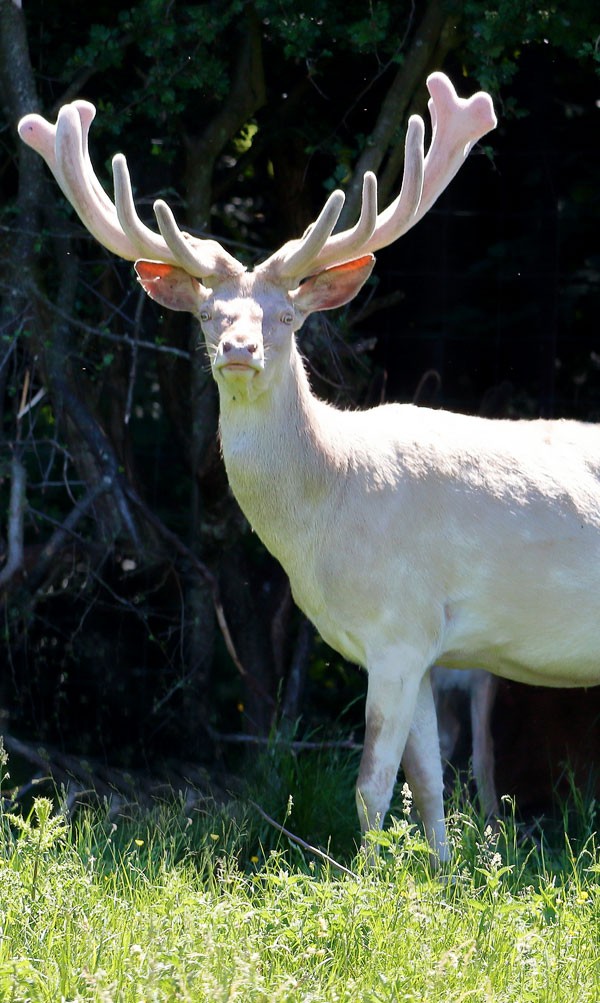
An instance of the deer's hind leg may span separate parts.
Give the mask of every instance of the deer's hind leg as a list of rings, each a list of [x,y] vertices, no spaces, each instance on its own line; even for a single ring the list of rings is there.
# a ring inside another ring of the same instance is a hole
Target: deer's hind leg
[[[449,855],[444,814],[443,793],[443,770],[440,749],[436,710],[428,671],[421,681],[411,727],[402,759],[402,764],[407,782],[412,792],[415,804],[422,821],[427,839],[436,858],[443,862],[449,859]]]

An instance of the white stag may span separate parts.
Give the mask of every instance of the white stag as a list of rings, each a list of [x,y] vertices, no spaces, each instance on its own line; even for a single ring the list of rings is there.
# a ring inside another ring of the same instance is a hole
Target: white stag
[[[333,192],[313,226],[301,239],[289,242],[250,272],[215,241],[199,240],[179,230],[165,202],[154,204],[160,236],[137,218],[124,157],[114,158],[115,206],[104,193],[92,169],[86,144],[94,107],[80,100],[61,109],[56,128],[34,114],[20,121],[20,136],[45,158],[65,194],[92,235],[115,253],[134,262],[141,283],[152,298],[169,308],[189,311],[199,317],[219,392],[222,450],[230,485],[250,523],[287,572],[297,602],[332,647],[368,670],[365,741],[357,785],[357,807],[363,831],[383,823],[401,760],[435,856],[447,858],[438,736],[429,669],[436,662],[458,669],[476,665],[516,681],[558,686],[587,686],[600,682],[600,431],[574,422],[491,420],[406,405],[387,405],[364,411],[339,410],[314,397],[293,335],[311,312],[338,307],[354,297],[373,269],[373,252],[395,240],[422,217],[461,166],[474,142],[496,125],[491,99],[483,93],[461,100],[444,74],[434,73],[428,80],[434,137],[424,158],[422,119],[413,115],[408,126],[404,180],[399,198],[377,215],[375,176],[365,174],[361,215],[354,229],[332,234],[344,201],[342,192]]]

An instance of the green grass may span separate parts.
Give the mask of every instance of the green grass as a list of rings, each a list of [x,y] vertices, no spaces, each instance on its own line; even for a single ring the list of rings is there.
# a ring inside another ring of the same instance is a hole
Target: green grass
[[[576,847],[564,834],[551,845],[524,840],[510,812],[497,835],[485,830],[471,809],[451,808],[451,834],[456,848],[453,863],[442,876],[431,874],[424,840],[401,808],[390,829],[380,836],[381,858],[372,870],[364,867],[361,856],[344,853],[344,862],[357,876],[342,875],[304,854],[246,809],[187,810],[176,798],[149,815],[114,822],[100,813],[81,814],[67,827],[46,799],[37,799],[30,817],[16,822],[5,813],[0,820],[0,1001],[59,1003],[153,1003],[157,1001],[260,1001],[264,1003],[351,1003],[485,1001],[525,1003],[596,1003],[600,998],[600,862],[588,812],[578,830]],[[279,819],[305,838],[294,806],[285,820],[288,794],[304,806],[310,789],[298,765],[288,778],[300,788],[288,791]],[[277,796],[284,795],[287,767],[278,773]],[[326,810],[313,788],[313,804],[319,819]]]

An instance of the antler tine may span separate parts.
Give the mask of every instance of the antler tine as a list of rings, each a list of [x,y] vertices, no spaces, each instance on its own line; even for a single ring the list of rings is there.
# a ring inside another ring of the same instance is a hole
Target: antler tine
[[[191,275],[200,279],[212,276],[225,277],[245,271],[245,267],[216,241],[211,239],[198,239],[179,229],[169,206],[162,199],[154,202],[154,211],[160,232],[159,237],[141,221],[136,211],[126,159],[122,154],[117,154],[113,159],[116,210],[120,224],[125,234],[141,251],[137,258],[146,257],[178,265]]]
[[[424,176],[424,155],[423,151],[424,129],[422,119],[418,116],[412,116],[409,122],[405,145],[405,164],[403,181],[400,193],[394,202],[378,216],[377,211],[377,181],[373,172],[365,172],[363,183],[361,217],[354,228],[332,236],[314,262],[315,267],[320,269],[349,260],[354,257],[367,254],[394,240],[397,235],[412,226],[422,196]],[[390,230],[394,235],[387,238]]]
[[[119,153],[114,156],[112,163],[114,183],[116,213],[120,227],[136,251],[134,261],[142,257],[174,264],[180,263],[170,250],[164,239],[149,229],[141,220],[136,212],[128,167],[125,156]]]
[[[374,232],[377,219],[377,178],[371,171],[365,173],[363,180],[361,211],[359,219],[353,228],[328,236],[324,243],[316,244],[316,253],[311,254],[308,241],[312,234],[312,230],[309,231],[301,248],[286,263],[282,274],[299,277],[303,277],[308,274],[304,258],[308,259],[310,271],[319,271],[331,265],[350,260],[364,253],[362,249]]]
[[[105,208],[106,212],[114,218],[114,207],[109,197],[104,190],[94,171],[89,152],[88,138],[91,125],[96,115],[96,109],[91,103],[83,100],[76,100],[72,106],[77,109],[81,124],[81,141],[83,156],[83,171],[97,197]]]
[[[342,211],[345,199],[344,193],[340,190],[335,190],[329,196],[317,219],[307,230],[302,238],[290,241],[258,266],[255,270],[266,273],[284,282],[292,283],[310,274],[314,263],[317,259],[321,250],[327,243]]]
[[[405,141],[405,151],[403,179],[400,193],[394,201],[378,215],[374,232],[363,253],[372,252],[391,243],[414,225],[422,200],[425,175],[424,136],[425,132],[422,118],[414,114],[409,120]]]
[[[55,149],[57,167],[63,180],[65,193],[85,226],[97,240],[113,252],[129,260],[135,260],[138,249],[131,245],[120,227],[114,206],[104,191],[91,166],[91,161],[84,155],[84,141],[82,124],[78,109],[71,104],[60,109],[56,127]]]
[[[358,223],[352,228],[339,234],[331,235],[343,207],[345,196],[339,189],[332,194],[317,220],[307,231],[301,241],[291,241],[259,266],[260,270],[275,271],[279,279],[292,282],[324,268],[331,264],[349,260],[361,253],[361,248],[374,232],[377,218],[377,180],[373,172],[366,172],[363,179],[361,211]],[[330,210],[332,215],[327,217],[327,225],[319,229],[324,214]]]
[[[56,154],[56,142],[57,126],[50,123],[38,114],[34,113],[23,116],[18,125],[18,133],[23,142],[37,152],[46,162],[66,197],[70,197]],[[95,114],[95,107],[88,102],[81,100],[63,108],[63,114],[69,115],[65,108],[75,109],[79,116],[84,156],[88,157],[87,150],[87,135]],[[99,196],[106,198],[105,194],[100,186]]]
[[[187,233],[180,230],[169,206],[162,200],[157,200],[154,204],[154,211],[162,237],[181,267],[192,276],[199,278],[208,278],[214,275],[223,276],[241,274],[246,268],[224,249],[218,242],[211,239],[198,239]]]

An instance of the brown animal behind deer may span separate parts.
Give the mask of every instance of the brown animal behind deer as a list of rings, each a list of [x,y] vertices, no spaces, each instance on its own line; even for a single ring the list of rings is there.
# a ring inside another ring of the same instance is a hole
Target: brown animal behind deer
[[[365,743],[357,785],[357,806],[363,831],[383,823],[401,759],[434,854],[448,857],[442,797],[442,774],[429,668],[436,662],[458,670],[476,665],[509,679],[555,686],[589,686],[600,681],[600,431],[574,422],[491,420],[406,405],[385,405],[366,411],[340,411],[314,397],[293,335],[311,312],[337,307],[353,299],[372,271],[374,251],[391,243],[421,218],[455,174],[475,142],[496,125],[492,104],[486,93],[460,100],[446,76],[437,72],[428,79],[434,136],[425,158],[422,119],[412,116],[407,133],[405,171],[401,195],[377,215],[375,177],[365,174],[361,216],[355,228],[332,235],[343,204],[343,193],[333,192],[311,230],[249,271],[215,242],[182,234],[165,202],[154,204],[160,236],[145,227],[136,215],[124,157],[114,158],[115,206],[103,192],[88,159],[87,134],[95,109],[84,101],[61,108],[56,128],[33,114],[20,122],[20,136],[43,155],[86,226],[106,247],[135,263],[139,279],[150,296],[166,307],[196,314],[203,330],[219,395],[222,451],[231,487],[250,523],[287,572],[297,602],[331,646],[368,670]]]

